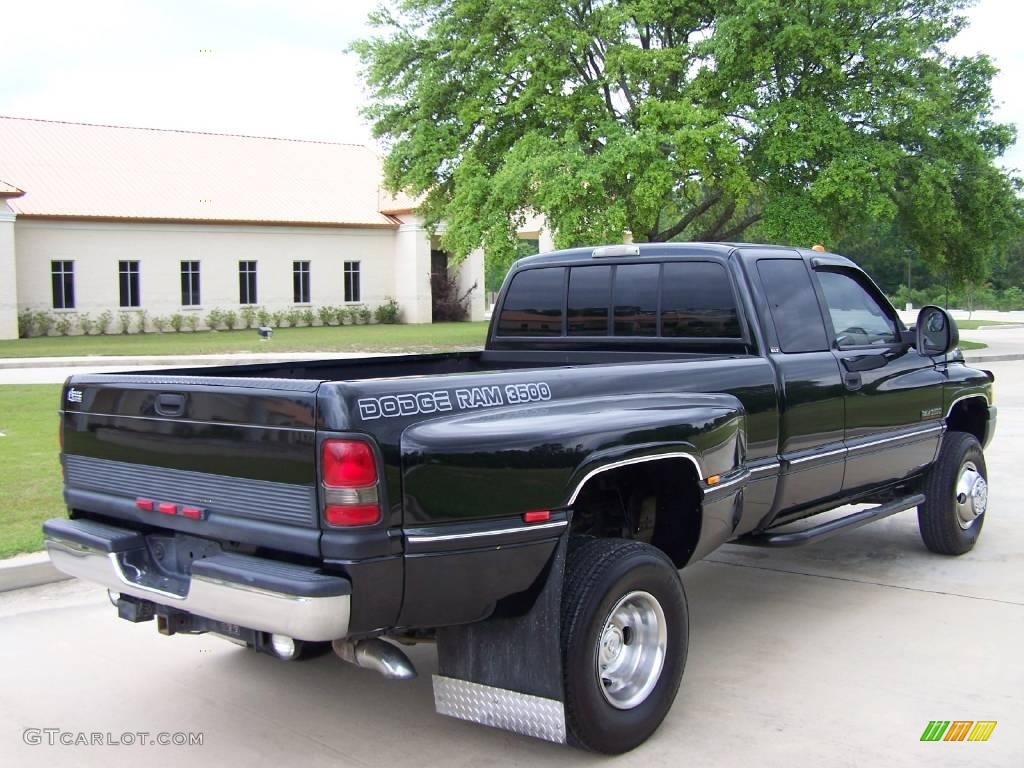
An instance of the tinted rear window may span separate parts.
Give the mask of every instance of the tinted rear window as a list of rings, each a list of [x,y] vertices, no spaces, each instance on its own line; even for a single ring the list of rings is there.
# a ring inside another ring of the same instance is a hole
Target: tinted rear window
[[[499,320],[498,333],[505,336],[560,336],[564,287],[564,267],[525,270],[514,277],[506,295]]]
[[[567,327],[568,335],[598,336],[607,336],[610,298],[610,290],[611,266],[596,266],[574,267],[570,270],[567,306]]]
[[[762,259],[757,262],[758,270],[775,326],[781,351],[788,353],[795,353],[828,350],[828,345],[821,313],[808,271],[803,261],[794,259]]]
[[[565,312],[565,335],[573,337],[653,337],[709,339],[739,339],[743,336],[731,282],[725,267],[716,261],[678,261],[661,263],[607,264],[536,268],[520,272],[513,277],[501,309],[496,334],[507,337],[557,337],[563,334],[562,312]]]
[[[713,262],[666,262],[662,278],[662,305],[661,316],[663,337],[717,338],[739,338],[741,334],[735,301],[728,276],[723,266]]]
[[[660,264],[631,264],[618,266],[615,273],[613,302],[614,308],[614,336],[648,336],[652,337],[657,335],[657,313]]]

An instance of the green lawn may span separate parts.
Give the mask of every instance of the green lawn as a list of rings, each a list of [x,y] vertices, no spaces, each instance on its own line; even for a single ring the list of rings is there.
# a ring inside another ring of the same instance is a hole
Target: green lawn
[[[58,440],[58,415],[60,385],[0,385],[0,472],[0,495],[3,505],[0,515],[0,558],[23,552],[36,551],[42,547],[41,522],[47,518],[64,515],[65,509],[62,498]]]
[[[964,330],[975,330],[979,328],[993,326],[1018,325],[1020,324],[1016,323],[1001,321],[992,321],[972,319],[970,320],[957,320],[956,322],[959,329]]]
[[[483,346],[487,328],[487,322],[465,322],[418,325],[382,325],[281,328],[274,330],[273,338],[265,342],[259,340],[256,331],[251,329],[230,331],[132,334],[133,335],[52,336],[0,341],[0,357],[51,357],[97,355],[193,355],[240,352],[374,352],[394,351],[409,352],[445,351],[460,348],[479,348]]]
[[[975,350],[988,348],[986,344],[980,342],[976,342],[962,339],[959,342],[959,347],[963,350]]]

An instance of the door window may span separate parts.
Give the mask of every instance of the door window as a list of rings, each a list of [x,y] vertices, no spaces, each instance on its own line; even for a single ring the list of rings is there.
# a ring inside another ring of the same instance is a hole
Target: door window
[[[774,323],[781,351],[787,353],[802,353],[828,350],[828,344],[824,324],[811,280],[804,262],[798,259],[760,259],[758,263],[758,269]]]
[[[839,348],[845,348],[872,345],[883,345],[896,343],[898,339],[895,322],[875,297],[851,275],[836,271],[818,271],[817,276],[823,291]]]

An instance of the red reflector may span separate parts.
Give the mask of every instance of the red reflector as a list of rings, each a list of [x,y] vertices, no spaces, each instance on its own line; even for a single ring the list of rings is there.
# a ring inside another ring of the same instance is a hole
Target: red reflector
[[[138,498],[135,500],[135,504],[138,509],[145,511],[153,511],[154,507],[154,502],[152,499]]]
[[[177,507],[174,503],[161,502],[157,507],[158,511],[163,514],[173,515],[177,514]]]
[[[199,508],[187,506],[183,506],[180,512],[181,516],[191,519],[197,519],[195,520],[203,519],[203,510]]]
[[[338,488],[364,487],[377,483],[377,471],[372,450],[366,442],[352,440],[328,440],[323,443],[321,468],[324,486]]]
[[[550,511],[544,510],[539,510],[535,511],[530,511],[523,514],[523,521],[526,523],[531,523],[544,522],[550,520]]]
[[[337,526],[358,526],[375,524],[380,521],[381,515],[379,506],[375,504],[365,505],[328,505],[325,509],[324,517],[327,524]]]

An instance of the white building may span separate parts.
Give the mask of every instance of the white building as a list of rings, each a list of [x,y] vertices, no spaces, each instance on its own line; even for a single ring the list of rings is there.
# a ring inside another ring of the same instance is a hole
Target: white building
[[[381,160],[365,146],[230,135],[103,126],[0,117],[0,339],[17,337],[17,311],[28,309],[59,313],[146,312],[151,316],[232,310],[251,304],[270,310],[360,304],[373,308],[391,296],[400,303],[404,323],[431,322],[430,271],[444,268],[446,255],[436,250],[409,200],[396,199],[381,192]],[[459,266],[456,277],[462,292],[477,283],[470,296],[470,319],[484,318],[483,253],[476,252]],[[523,233],[549,244],[546,234]]]

